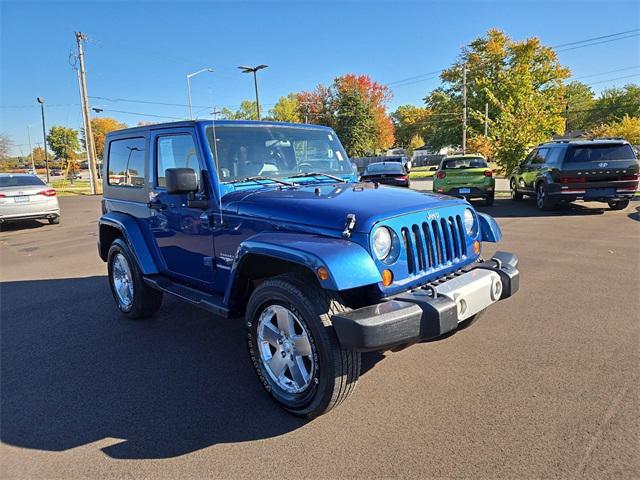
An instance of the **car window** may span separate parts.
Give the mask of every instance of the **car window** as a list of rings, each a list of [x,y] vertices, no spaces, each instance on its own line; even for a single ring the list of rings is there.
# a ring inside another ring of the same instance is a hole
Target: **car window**
[[[570,147],[566,162],[571,163],[594,162],[634,159],[635,155],[630,145],[626,144],[616,144],[612,145],[608,144],[577,146]]]
[[[565,150],[566,149],[559,147],[555,147],[557,148],[553,148],[549,149],[547,156],[546,154],[546,159],[545,163],[549,165],[554,165],[558,164],[561,157],[561,155]]]
[[[199,182],[200,172],[200,168],[196,150],[196,146],[191,134],[175,134],[173,135],[161,136],[157,138],[156,158],[156,164],[157,186],[162,187],[166,187],[165,171],[170,168],[190,168],[195,171]]]
[[[141,137],[133,138],[112,141],[109,146],[108,163],[108,176],[107,180],[109,185],[129,187],[144,187],[145,139]]]
[[[478,168],[488,168],[487,162],[483,158],[477,157],[464,157],[462,158],[457,158],[445,160],[443,163],[443,169],[453,169]]]
[[[549,148],[540,148],[538,149],[537,149],[535,154],[531,159],[531,164],[541,164],[545,163],[545,159],[548,154],[549,150]]]
[[[0,188],[7,187],[32,186],[40,186],[45,184],[42,180],[35,176],[31,175],[8,175],[4,176],[0,176]]]
[[[402,164],[398,163],[375,163],[367,166],[365,173],[379,173],[383,172],[390,173],[403,173],[403,168]]]

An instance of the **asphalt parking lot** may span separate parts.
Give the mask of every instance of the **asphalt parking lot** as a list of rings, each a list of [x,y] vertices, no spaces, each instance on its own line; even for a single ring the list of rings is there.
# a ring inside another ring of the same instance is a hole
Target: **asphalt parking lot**
[[[607,211],[602,204],[578,204],[553,212],[538,212],[530,200],[518,204],[499,198],[493,207],[478,207],[496,217],[505,235],[499,247],[520,255],[521,291],[513,298],[495,305],[474,325],[442,340],[416,345],[401,352],[365,355],[363,373],[354,396],[338,410],[309,423],[287,415],[266,398],[246,356],[242,326],[169,299],[155,320],[135,322],[117,314],[95,246],[99,197],[62,197],[62,224],[31,222],[9,226],[0,235],[0,397],[0,477],[5,478],[436,478],[638,478],[640,474],[640,383],[638,377],[640,357],[640,293],[640,202],[634,201],[624,212]],[[487,255],[497,249],[487,244]]]

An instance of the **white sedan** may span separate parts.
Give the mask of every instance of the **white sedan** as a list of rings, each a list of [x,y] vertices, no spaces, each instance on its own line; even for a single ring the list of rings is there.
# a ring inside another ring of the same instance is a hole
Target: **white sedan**
[[[4,222],[27,219],[46,219],[52,224],[58,224],[60,220],[60,210],[56,190],[50,187],[35,175],[27,174],[0,174],[0,227]]]

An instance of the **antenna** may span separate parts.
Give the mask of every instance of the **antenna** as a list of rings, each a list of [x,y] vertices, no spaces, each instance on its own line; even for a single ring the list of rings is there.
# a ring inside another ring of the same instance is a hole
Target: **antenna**
[[[220,219],[220,226],[224,225],[223,224],[222,205],[222,190],[220,178],[220,172],[218,160],[216,125],[215,127],[217,113],[219,113],[216,109],[214,104],[212,112],[212,123],[213,145],[214,164],[216,171],[216,176],[218,180],[219,189],[218,196],[218,203]]]

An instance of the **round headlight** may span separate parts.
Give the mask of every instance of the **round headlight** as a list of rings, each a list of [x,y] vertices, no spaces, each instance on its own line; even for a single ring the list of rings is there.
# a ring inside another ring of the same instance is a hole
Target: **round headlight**
[[[391,233],[387,227],[380,227],[373,233],[373,251],[377,258],[377,259],[382,260],[386,258],[389,254],[391,250],[392,242],[392,238]]]
[[[464,210],[463,219],[465,229],[467,234],[472,234],[475,224],[475,217],[471,209],[468,208]]]

